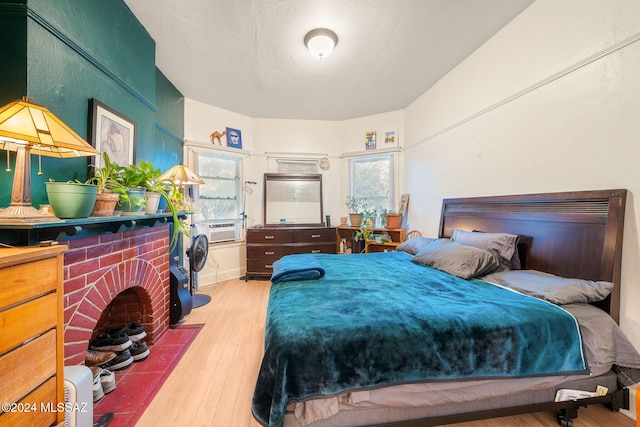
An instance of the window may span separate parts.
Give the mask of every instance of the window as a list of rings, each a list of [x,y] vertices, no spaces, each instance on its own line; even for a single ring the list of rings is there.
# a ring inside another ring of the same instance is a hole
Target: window
[[[242,188],[241,184],[242,170],[242,158],[200,152],[195,154],[196,164],[196,172],[206,184],[197,186],[197,211],[205,221],[239,221],[242,213]]]
[[[350,182],[350,193],[352,197],[361,198],[366,198],[369,209],[373,209],[380,210],[384,209],[389,210],[394,206],[394,183],[393,154],[376,156],[361,158],[356,158],[349,160]]]

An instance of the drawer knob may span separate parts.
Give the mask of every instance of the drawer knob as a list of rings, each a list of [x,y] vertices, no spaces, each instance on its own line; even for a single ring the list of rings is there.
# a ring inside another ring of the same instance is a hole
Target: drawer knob
[[[322,236],[318,234],[314,234],[310,237],[315,238],[319,238]]]
[[[314,250],[312,250],[311,253],[318,253],[322,252],[318,249]]]
[[[269,264],[264,266],[266,267],[265,268],[269,269],[273,269],[273,265]]]
[[[276,237],[272,235],[268,235],[263,237],[266,239],[273,239]]]
[[[264,254],[267,255],[274,255],[274,252],[272,251],[265,251]]]

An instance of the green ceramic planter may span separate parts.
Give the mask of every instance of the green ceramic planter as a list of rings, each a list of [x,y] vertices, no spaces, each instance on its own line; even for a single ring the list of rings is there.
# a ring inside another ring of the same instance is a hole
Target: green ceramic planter
[[[95,204],[97,192],[97,185],[61,182],[45,182],[46,190],[49,202],[57,218],[66,219],[85,218],[89,216]]]
[[[129,188],[127,192],[131,202],[118,202],[116,209],[121,211],[123,215],[140,215],[144,213],[145,188]],[[143,201],[141,205],[135,203],[134,201],[139,201],[137,200]]]

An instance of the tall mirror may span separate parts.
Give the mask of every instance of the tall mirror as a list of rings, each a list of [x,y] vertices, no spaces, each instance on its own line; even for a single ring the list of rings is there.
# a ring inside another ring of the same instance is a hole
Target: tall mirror
[[[269,226],[279,225],[280,226],[323,225],[322,184],[321,174],[289,174],[276,173],[264,175],[264,225]]]

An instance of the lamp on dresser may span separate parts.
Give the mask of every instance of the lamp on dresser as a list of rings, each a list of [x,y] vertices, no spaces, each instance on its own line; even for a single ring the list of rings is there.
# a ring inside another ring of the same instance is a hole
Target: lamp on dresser
[[[0,108],[0,149],[17,152],[10,207],[0,210],[0,222],[22,223],[43,222],[49,222],[55,219],[50,214],[42,213],[31,205],[31,152],[35,148],[38,155],[63,158],[99,155],[98,151],[82,138],[74,131],[45,107],[35,104],[31,98],[25,97],[19,101],[13,101]]]

